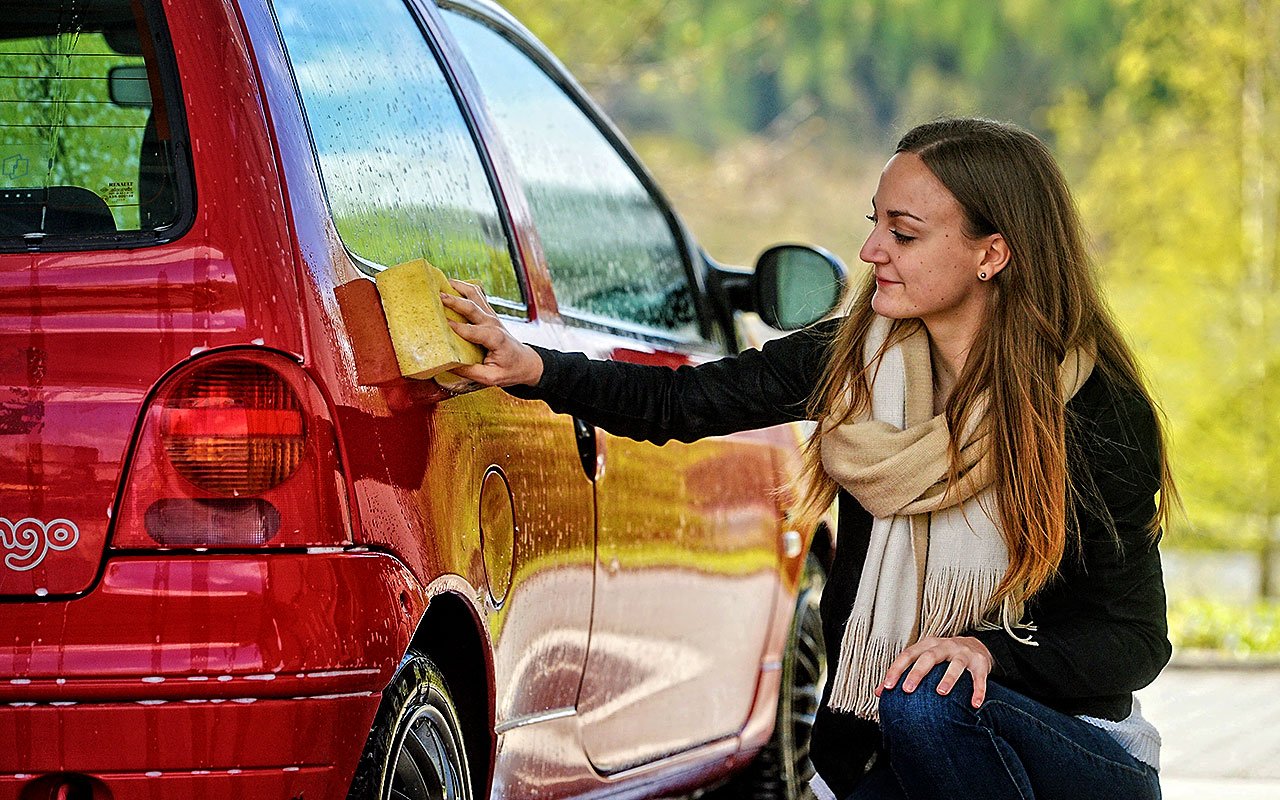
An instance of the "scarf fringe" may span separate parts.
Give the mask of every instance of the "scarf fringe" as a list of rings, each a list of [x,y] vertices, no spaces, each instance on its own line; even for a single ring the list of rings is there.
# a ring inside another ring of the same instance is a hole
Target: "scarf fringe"
[[[951,568],[930,569],[926,575],[922,601],[921,624],[921,636],[949,637],[978,627],[988,615],[987,611],[992,597],[1003,576],[1003,571],[998,569],[975,571],[963,571]]]
[[[983,612],[1003,576],[997,569],[971,573],[953,569],[945,569],[928,575],[924,589],[921,636],[947,637],[969,630],[1004,630],[1020,644],[1038,646],[1029,636],[1019,636],[1014,629],[1036,631],[1035,624],[1013,621],[1013,604],[1007,600],[1001,604],[998,620]],[[867,720],[878,721],[878,698],[875,693],[893,661],[910,643],[871,636],[869,632],[870,619],[856,615],[850,620],[842,639],[837,668],[827,705],[834,710],[848,712]]]
[[[852,620],[842,639],[840,656],[827,705],[834,710],[849,712],[863,719],[878,721],[878,698],[875,692],[892,662],[907,645],[905,641],[900,642],[870,637],[865,619]]]

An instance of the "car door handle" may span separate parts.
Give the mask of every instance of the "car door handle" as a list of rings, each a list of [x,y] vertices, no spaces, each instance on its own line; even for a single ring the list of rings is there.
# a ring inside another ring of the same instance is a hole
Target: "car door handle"
[[[603,441],[594,426],[574,416],[573,421],[576,442],[582,467],[589,480],[596,481],[602,474],[604,465],[603,450]]]

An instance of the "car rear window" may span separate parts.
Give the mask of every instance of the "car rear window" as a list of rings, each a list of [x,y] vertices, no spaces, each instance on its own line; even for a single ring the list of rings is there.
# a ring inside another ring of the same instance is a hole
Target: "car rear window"
[[[190,213],[190,182],[172,78],[172,56],[157,4],[135,0],[65,0],[49,2],[0,2],[0,154],[0,250],[49,250],[128,246],[165,241],[179,234]]]

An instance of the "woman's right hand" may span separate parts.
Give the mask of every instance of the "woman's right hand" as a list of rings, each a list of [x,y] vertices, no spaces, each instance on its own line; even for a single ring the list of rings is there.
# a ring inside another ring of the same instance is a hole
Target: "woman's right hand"
[[[450,278],[451,285],[462,297],[441,293],[442,302],[446,308],[456,312],[464,318],[466,322],[448,321],[450,327],[462,338],[479,345],[487,351],[483,363],[457,367],[450,370],[453,374],[485,386],[536,385],[542,376],[543,364],[540,356],[532,348],[518,340],[507,331],[478,285]]]

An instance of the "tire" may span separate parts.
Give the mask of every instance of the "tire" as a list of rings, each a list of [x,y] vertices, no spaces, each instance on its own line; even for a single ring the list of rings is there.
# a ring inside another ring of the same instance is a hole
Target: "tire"
[[[461,725],[452,697],[441,673],[428,657],[410,650],[384,694],[367,743],[359,761],[349,794],[348,800],[474,800]]]
[[[794,615],[782,666],[782,683],[774,732],[770,740],[747,768],[710,794],[702,796],[714,800],[812,800],[814,796],[808,784],[815,772],[809,757],[810,736],[821,700],[827,670],[826,653],[819,609],[826,573],[820,562],[810,553],[801,578]]]

